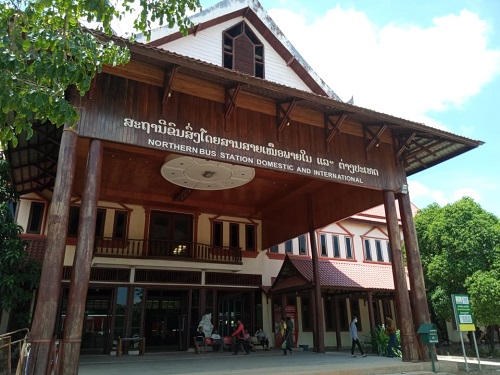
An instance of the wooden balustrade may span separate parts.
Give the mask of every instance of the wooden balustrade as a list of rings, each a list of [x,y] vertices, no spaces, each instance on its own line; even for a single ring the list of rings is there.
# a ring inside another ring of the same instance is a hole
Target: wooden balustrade
[[[241,264],[242,260],[241,248],[237,247],[221,246],[214,246],[206,244],[182,241],[160,240],[124,239],[102,238],[95,239],[94,250],[94,256],[107,256],[112,257],[162,259],[185,261],[214,262],[218,263]],[[46,239],[36,239],[22,238],[28,242],[26,248],[31,257],[39,258],[43,260],[43,255],[45,251]]]

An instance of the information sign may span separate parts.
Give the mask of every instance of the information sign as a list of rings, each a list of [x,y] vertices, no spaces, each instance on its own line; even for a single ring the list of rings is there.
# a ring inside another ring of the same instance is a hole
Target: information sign
[[[459,332],[460,331],[475,331],[475,325],[473,321],[472,313],[469,299],[468,295],[458,294],[452,294],[453,307],[454,311]]]

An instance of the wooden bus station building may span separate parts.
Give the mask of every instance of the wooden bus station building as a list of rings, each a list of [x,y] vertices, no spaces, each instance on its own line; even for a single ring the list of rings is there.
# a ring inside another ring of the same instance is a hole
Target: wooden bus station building
[[[420,325],[430,320],[406,177],[478,147],[481,142],[341,101],[296,52],[256,0],[224,1],[192,18],[195,25],[188,36],[161,29],[154,32],[152,43],[132,43],[116,37],[131,50],[131,61],[125,66],[107,67],[96,78],[86,96],[75,100],[82,113],[77,126],[57,129],[49,124],[37,124],[34,137],[7,151],[14,184],[26,200],[26,237],[31,239],[31,252],[43,252],[43,268],[31,332],[33,374],[45,374],[54,337],[61,339],[61,365],[69,375],[77,365],[79,350],[87,344],[109,354],[117,337],[146,337],[146,346],[172,346],[185,351],[191,344],[191,332],[204,314],[211,313],[213,325],[227,335],[238,318],[253,330],[260,325],[273,332],[277,318],[290,312],[297,321],[298,341],[322,352],[326,346],[340,346],[343,311],[350,297],[362,300],[359,309],[371,327],[381,319],[373,301],[390,301],[388,310],[396,315],[402,338],[403,360],[414,361],[425,359],[415,333]],[[318,234],[323,228],[383,204],[388,244],[384,269],[362,255],[348,257],[349,241],[338,244]],[[360,283],[342,265],[367,266],[375,279],[382,274],[392,275],[392,288]],[[336,265],[337,248],[348,253],[341,265]],[[404,266],[400,232],[404,237],[406,261]],[[81,337],[91,324],[95,336]],[[298,253],[284,249],[290,242]],[[333,333],[325,328],[333,318]],[[310,327],[303,330],[305,314]],[[326,251],[331,246],[335,254]]]

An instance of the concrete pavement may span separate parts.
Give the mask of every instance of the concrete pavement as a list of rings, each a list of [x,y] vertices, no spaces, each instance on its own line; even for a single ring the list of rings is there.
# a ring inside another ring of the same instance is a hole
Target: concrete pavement
[[[143,356],[131,355],[122,356],[84,355],[80,356],[79,375],[154,375],[186,374],[197,375],[232,375],[236,374],[247,375],[263,374],[282,375],[288,374],[299,375],[307,374],[322,375],[332,374],[337,375],[401,374],[432,374],[432,367],[431,362],[422,362],[416,363],[402,362],[400,358],[389,358],[372,355],[363,358],[359,355],[355,358],[350,358],[350,351],[337,351],[318,354],[311,351],[294,350],[292,355],[284,356],[279,348],[269,351],[261,351],[251,352],[248,356],[240,352],[236,357],[229,352],[220,353],[208,351],[207,353],[198,355],[191,352],[147,353]],[[435,363],[437,372],[455,374],[459,373],[457,362],[440,360]]]

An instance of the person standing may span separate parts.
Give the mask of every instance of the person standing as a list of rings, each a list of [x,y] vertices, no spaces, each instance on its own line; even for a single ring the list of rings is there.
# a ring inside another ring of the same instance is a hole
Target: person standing
[[[366,354],[364,353],[362,348],[358,337],[357,322],[357,318],[358,317],[354,316],[351,321],[350,326],[350,333],[352,341],[351,352],[351,357],[356,357],[356,355],[354,355],[354,350],[356,345],[357,345],[359,349],[362,356],[362,357],[366,357]]]
[[[236,341],[234,347],[233,355],[237,355],[239,351],[239,350],[241,346],[247,355],[250,353],[250,349],[247,345],[244,335],[245,335],[245,331],[243,323],[239,320],[237,320],[237,326],[236,330],[232,333],[232,336],[236,338]]]
[[[396,332],[397,330],[395,321],[394,321],[390,315],[386,315],[386,325],[385,332],[389,339],[387,352],[387,356],[390,357],[394,357],[394,348],[399,349],[397,350],[401,351],[401,347],[397,345],[397,341]]]
[[[287,329],[287,350],[289,350],[291,356],[294,340],[294,324],[290,317],[287,317],[286,321]]]
[[[282,345],[283,351],[284,351],[283,355],[287,355],[288,350],[292,355],[292,351],[293,329],[293,322],[292,322],[290,317],[289,316],[285,322],[285,318],[281,318],[281,333],[283,341],[284,343],[285,341],[285,346]]]

